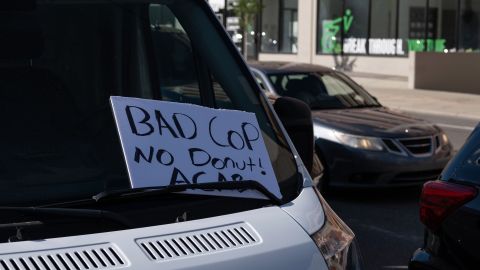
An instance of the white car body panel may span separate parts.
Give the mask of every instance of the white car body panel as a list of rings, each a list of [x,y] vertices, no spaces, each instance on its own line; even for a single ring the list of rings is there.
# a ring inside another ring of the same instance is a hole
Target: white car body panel
[[[325,221],[325,217],[322,205],[313,187],[309,187],[303,189],[300,195],[294,200],[280,207],[285,211],[300,224],[309,235],[313,234],[320,230],[323,225]]]
[[[265,207],[265,208],[199,220],[128,230],[33,241],[0,244],[0,262],[4,262],[7,267],[0,264],[0,268],[9,269],[16,269],[13,264],[17,265],[19,269],[35,269],[28,258],[34,258],[39,264],[41,269],[57,269],[49,259],[48,254],[56,261],[60,269],[76,269],[72,267],[67,267],[59,260],[58,255],[65,257],[66,253],[72,254],[76,251],[80,253],[86,263],[93,268],[83,251],[89,252],[95,250],[106,261],[100,250],[111,247],[124,260],[123,264],[103,266],[97,257],[91,256],[98,266],[98,269],[243,269],[328,269],[318,248],[303,228],[283,210],[279,207]],[[245,226],[257,238],[255,242],[241,246],[197,254],[184,254],[164,260],[155,260],[139,245],[146,239],[156,240],[161,239],[172,239],[176,237],[191,236],[200,233],[206,233],[218,229],[229,229],[233,226]],[[301,202],[286,209],[294,214],[297,207],[303,207]],[[39,255],[47,262],[48,268],[40,263]],[[23,266],[22,258],[28,267]],[[67,266],[72,264],[65,259]]]

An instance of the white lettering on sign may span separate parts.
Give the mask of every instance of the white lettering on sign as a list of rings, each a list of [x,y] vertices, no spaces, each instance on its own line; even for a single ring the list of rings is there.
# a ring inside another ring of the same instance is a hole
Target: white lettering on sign
[[[403,40],[401,39],[397,39],[396,42],[397,51],[397,55],[405,55],[405,53],[403,49]]]
[[[212,109],[195,105],[169,102],[122,97],[111,97],[111,102],[123,150],[132,187],[134,188],[229,181],[253,180],[258,182],[278,198],[282,197],[261,132],[255,114],[240,111]],[[258,192],[250,190],[241,192],[237,191],[207,191],[193,190],[186,193],[205,193],[226,196],[257,198],[265,198]]]
[[[355,54],[366,54],[366,39],[364,38],[347,38],[344,40],[343,49],[344,53]]]
[[[405,53],[403,50],[403,44],[402,39],[371,39],[373,38],[369,39],[369,53],[371,54],[384,55],[404,55]]]

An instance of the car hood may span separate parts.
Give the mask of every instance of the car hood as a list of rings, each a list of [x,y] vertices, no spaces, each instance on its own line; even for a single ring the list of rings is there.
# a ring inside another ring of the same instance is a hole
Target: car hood
[[[426,121],[418,119],[408,115],[383,107],[374,108],[350,109],[326,110],[316,110],[312,111],[314,122],[321,125],[351,134],[364,136],[393,138],[429,136],[437,133],[441,130],[434,125]]]
[[[168,269],[197,270],[222,269],[236,270],[251,269],[327,269],[324,259],[312,239],[290,214],[278,207],[272,206],[253,210],[197,220],[133,229],[49,239],[38,241],[22,241],[10,243],[0,243],[0,261],[7,264],[9,269],[21,269],[20,261],[26,261],[29,266],[32,257],[40,266],[42,261],[46,261],[49,267],[44,269],[61,269],[58,267],[54,268],[52,262],[56,261],[60,266],[59,253],[70,267],[67,269],[75,269],[71,263],[76,260],[77,269],[106,269],[145,270]],[[305,214],[311,214],[312,209],[306,208],[309,198],[302,206]],[[314,211],[312,216],[319,215]],[[272,227],[272,220],[276,222]]]

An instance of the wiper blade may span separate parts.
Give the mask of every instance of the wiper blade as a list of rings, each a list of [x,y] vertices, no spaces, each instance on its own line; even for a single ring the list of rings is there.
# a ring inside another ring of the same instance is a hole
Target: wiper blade
[[[44,223],[40,221],[27,221],[25,222],[18,222],[10,223],[0,224],[0,229],[18,228],[31,227],[41,226],[45,224]]]
[[[5,212],[21,213],[36,218],[36,219],[46,221],[45,218],[54,216],[65,217],[74,217],[96,219],[103,219],[111,221],[115,223],[123,226],[127,228],[134,228],[134,225],[128,220],[122,216],[118,214],[109,211],[93,209],[82,209],[60,208],[27,207],[0,207],[0,212],[4,213]]]
[[[154,187],[140,188],[127,189],[107,191],[98,194],[92,197],[97,202],[109,199],[114,199],[128,197],[136,197],[151,196],[181,192],[194,189],[213,190],[255,190],[261,193],[265,196],[272,202],[277,205],[281,205],[282,201],[262,185],[256,181],[250,180],[244,180],[235,182],[231,181],[207,183],[189,184],[175,185]]]

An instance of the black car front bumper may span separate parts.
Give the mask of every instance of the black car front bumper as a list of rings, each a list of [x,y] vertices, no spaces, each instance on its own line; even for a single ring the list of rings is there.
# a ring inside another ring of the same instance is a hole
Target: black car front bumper
[[[450,146],[446,147],[430,156],[422,157],[416,157],[409,155],[400,155],[385,151],[371,151],[349,147],[338,143],[321,139],[316,140],[317,150],[327,169],[326,174],[329,180],[328,185],[334,187],[381,187],[404,186],[414,186],[419,185],[426,181],[437,179],[441,172],[452,156],[452,150]]]

